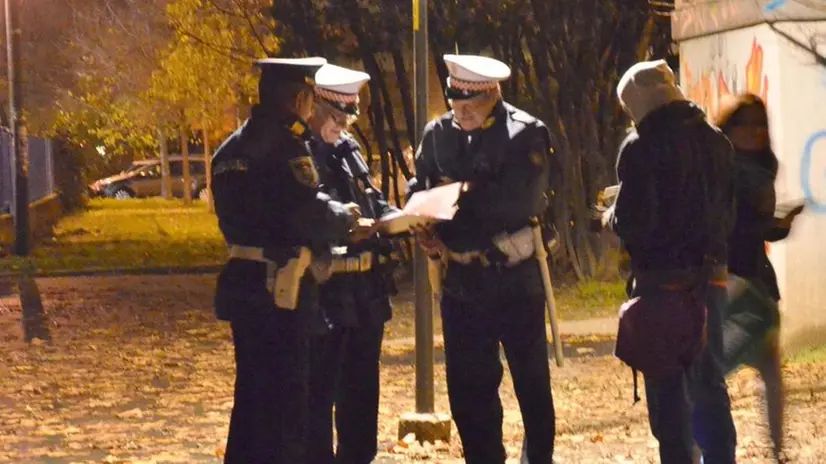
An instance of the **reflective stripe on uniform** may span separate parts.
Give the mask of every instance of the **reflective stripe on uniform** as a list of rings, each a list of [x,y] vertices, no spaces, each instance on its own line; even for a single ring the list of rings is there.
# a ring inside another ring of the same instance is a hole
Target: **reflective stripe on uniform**
[[[331,268],[333,273],[369,272],[373,269],[374,259],[374,254],[368,250],[355,256],[333,258],[331,262]],[[229,245],[229,258],[241,259],[272,264],[272,261],[264,257],[264,252],[263,248],[237,245]],[[379,255],[378,260],[381,265],[389,261],[385,256]]]
[[[272,261],[264,257],[264,252],[263,248],[237,245],[229,245],[229,257],[232,258],[268,263]]]
[[[248,171],[249,167],[248,162],[243,159],[234,158],[229,160],[223,161],[216,163],[212,171],[213,176],[217,176],[223,173],[230,172],[244,172]]]

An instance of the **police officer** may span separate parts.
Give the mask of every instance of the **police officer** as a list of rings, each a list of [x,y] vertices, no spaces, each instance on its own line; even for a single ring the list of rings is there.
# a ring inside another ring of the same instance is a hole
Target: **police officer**
[[[416,158],[416,176],[409,189],[410,193],[453,181],[464,182],[454,219],[417,234],[420,242],[430,257],[440,259],[446,266],[441,301],[449,401],[468,463],[505,463],[506,456],[502,441],[502,407],[498,392],[503,372],[499,356],[500,343],[504,348],[525,427],[527,454],[530,464],[552,463],[555,422],[545,329],[543,282],[531,239],[530,219],[542,214],[547,202],[545,195],[549,183],[550,135],[542,121],[502,101],[499,83],[511,76],[509,67],[496,59],[466,55],[444,55],[449,72],[447,95],[453,110],[426,125]]]
[[[391,316],[389,293],[392,283],[389,242],[374,235],[358,245],[348,240],[337,243],[333,256],[333,277],[321,287],[321,306],[326,323],[311,343],[309,464],[335,463],[364,464],[371,463],[377,453],[379,390],[379,362],[384,324]],[[362,216],[359,220],[369,226],[386,213],[396,211],[382,197],[372,182],[358,143],[346,130],[358,117],[359,91],[371,76],[362,72],[327,64],[316,73],[316,109],[310,123],[314,136],[312,149],[320,173],[322,190],[336,201],[359,204]],[[334,404],[337,447],[333,452],[333,408]]]
[[[218,277],[215,305],[218,318],[231,323],[237,369],[234,401],[224,462],[234,464],[292,464],[305,462],[304,443],[308,403],[309,325],[317,304],[317,282],[325,277],[308,272],[312,260],[321,258],[331,244],[348,236],[357,219],[355,206],[332,201],[320,192],[318,174],[307,145],[310,134],[306,121],[312,113],[314,99],[312,76],[327,61],[322,58],[268,59],[260,61],[259,102],[252,110],[251,118],[224,142],[214,155],[212,187],[219,227],[228,245],[230,258]]]

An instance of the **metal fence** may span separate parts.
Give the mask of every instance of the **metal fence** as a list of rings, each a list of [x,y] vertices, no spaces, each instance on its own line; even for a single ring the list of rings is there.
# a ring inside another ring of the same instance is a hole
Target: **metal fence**
[[[29,182],[28,186],[29,202],[34,202],[47,196],[55,191],[54,171],[53,146],[51,139],[47,139],[36,137],[28,137],[29,167]],[[0,214],[10,212],[13,204],[13,193],[14,171],[11,137],[9,131],[4,128],[0,130]]]

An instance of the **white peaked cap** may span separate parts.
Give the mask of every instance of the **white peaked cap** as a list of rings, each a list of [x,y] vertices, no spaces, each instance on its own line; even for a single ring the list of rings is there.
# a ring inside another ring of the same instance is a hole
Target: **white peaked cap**
[[[460,80],[471,82],[499,82],[508,79],[511,74],[511,70],[509,66],[502,62],[493,58],[475,55],[460,55],[448,54],[443,57],[448,69],[450,76]]]
[[[511,70],[509,66],[502,62],[493,58],[475,55],[463,55],[447,54],[443,56],[449,75],[447,81],[447,97],[453,99],[471,98],[482,92],[496,89],[500,82],[509,78],[511,74]]]
[[[317,88],[328,91],[347,96],[357,96],[365,82],[370,81],[370,75],[364,72],[343,67],[328,63],[321,67],[315,74],[315,83]]]

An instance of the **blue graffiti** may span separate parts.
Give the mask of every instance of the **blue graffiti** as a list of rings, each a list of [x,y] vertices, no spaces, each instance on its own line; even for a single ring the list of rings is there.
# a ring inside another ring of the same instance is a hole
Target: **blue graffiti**
[[[817,179],[813,181],[811,170],[815,144],[820,141],[826,141],[826,130],[817,132],[810,136],[804,147],[803,154],[801,161],[801,186],[810,209],[819,214],[826,214],[826,200],[818,201],[813,190],[813,184],[818,185],[823,185],[826,181],[826,171]]]
[[[787,2],[787,0],[772,0],[765,4],[763,8],[765,13],[771,13],[783,7]]]

